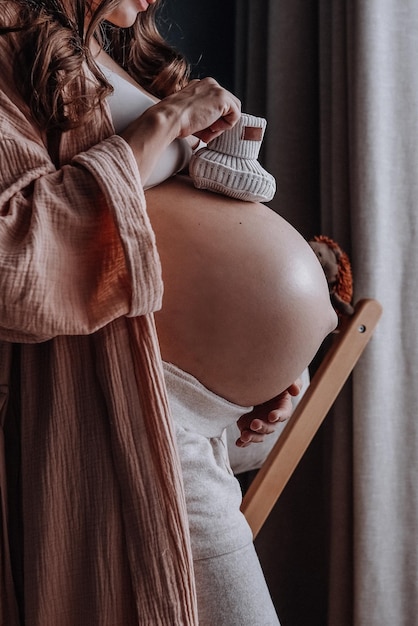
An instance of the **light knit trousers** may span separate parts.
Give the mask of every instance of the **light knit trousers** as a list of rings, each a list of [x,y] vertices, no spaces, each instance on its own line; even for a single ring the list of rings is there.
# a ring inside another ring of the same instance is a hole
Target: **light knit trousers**
[[[225,438],[225,428],[251,409],[233,404],[211,392],[191,375],[168,363],[163,364],[170,406],[175,424],[176,435],[182,467],[195,572],[200,626],[278,626],[279,622],[253,544],[251,531],[240,509],[242,496],[240,487],[230,467]]]

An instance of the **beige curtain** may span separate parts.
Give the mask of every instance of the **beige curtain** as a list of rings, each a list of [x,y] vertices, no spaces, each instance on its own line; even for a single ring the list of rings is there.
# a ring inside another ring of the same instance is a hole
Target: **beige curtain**
[[[418,3],[413,0],[265,0],[237,0],[237,90],[248,112],[266,116],[269,122],[262,159],[278,180],[278,195],[271,205],[307,236],[321,232],[338,240],[352,258],[356,298],[375,297],[383,304],[384,314],[377,331],[330,416],[301,463],[256,543],[283,626],[411,626],[418,623],[418,139]]]

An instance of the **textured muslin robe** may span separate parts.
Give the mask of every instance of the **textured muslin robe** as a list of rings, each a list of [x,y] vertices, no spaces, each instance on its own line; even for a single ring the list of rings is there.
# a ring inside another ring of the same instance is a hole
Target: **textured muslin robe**
[[[143,189],[131,149],[122,138],[115,136],[106,105],[81,131],[68,131],[50,143],[31,120],[28,108],[16,90],[11,63],[10,42],[0,37],[0,540],[0,626],[80,626],[189,625],[197,623],[192,565],[181,475],[167,404],[158,344],[152,314],[162,303],[161,268],[146,210]]]

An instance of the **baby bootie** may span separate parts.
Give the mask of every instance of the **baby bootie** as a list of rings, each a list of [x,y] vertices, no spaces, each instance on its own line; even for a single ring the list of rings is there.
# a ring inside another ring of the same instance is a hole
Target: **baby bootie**
[[[196,188],[206,189],[241,200],[267,202],[273,198],[276,190],[276,183],[274,177],[263,168],[257,160],[266,126],[266,120],[258,117],[243,113],[235,126],[221,135],[193,154],[189,167],[189,172]]]

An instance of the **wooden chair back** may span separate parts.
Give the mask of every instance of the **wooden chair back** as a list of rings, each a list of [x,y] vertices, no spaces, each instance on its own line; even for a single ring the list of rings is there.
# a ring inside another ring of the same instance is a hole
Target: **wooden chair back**
[[[382,312],[381,304],[373,299],[364,299],[357,303],[353,316],[345,319],[340,329],[334,336],[333,342],[312,379],[309,386],[279,438],[252,482],[244,496],[241,509],[245,515],[255,538],[260,530],[314,436],[322,423],[365,348],[373,333]]]

